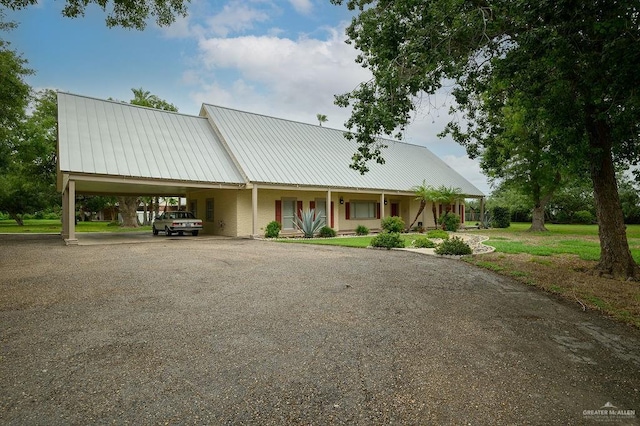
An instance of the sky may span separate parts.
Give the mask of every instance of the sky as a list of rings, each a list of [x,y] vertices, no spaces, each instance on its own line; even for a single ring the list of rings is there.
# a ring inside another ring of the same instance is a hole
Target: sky
[[[188,17],[178,19],[172,26],[161,28],[151,21],[144,31],[105,27],[106,14],[96,5],[89,6],[84,18],[69,19],[61,16],[63,1],[41,0],[38,4],[19,11],[6,11],[6,19],[18,23],[17,29],[2,35],[36,73],[25,80],[35,89],[53,89],[103,99],[111,98],[128,102],[133,98],[131,88],[142,88],[175,105],[181,113],[197,115],[203,102],[230,108],[313,124],[317,124],[316,114],[327,115],[326,127],[345,129],[344,123],[349,117],[351,110],[334,105],[334,95],[345,93],[371,78],[370,72],[354,62],[358,51],[346,42],[345,29],[353,15],[345,6],[334,6],[327,0],[229,0],[219,1],[191,0]],[[422,101],[402,141],[427,147],[487,195],[490,187],[476,160],[469,159],[464,148],[451,139],[437,137],[449,120],[450,87]]]

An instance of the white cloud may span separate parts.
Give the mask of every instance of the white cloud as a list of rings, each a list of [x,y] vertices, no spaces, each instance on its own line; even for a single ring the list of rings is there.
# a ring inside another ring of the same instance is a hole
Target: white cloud
[[[201,63],[203,67],[199,72],[203,88],[192,95],[194,99],[201,100],[205,94],[211,94],[211,88],[216,87],[215,94],[220,98],[222,89],[227,93],[224,98],[230,99],[233,107],[308,122],[315,122],[315,115],[320,112],[328,116],[330,126],[341,128],[349,112],[333,105],[334,95],[353,89],[358,83],[369,78],[369,73],[354,62],[356,54],[353,48],[345,43],[339,31],[334,29],[329,31],[329,36],[326,40],[303,38],[295,40],[270,36],[250,36],[231,38],[218,38],[202,39],[199,44]],[[233,80],[225,80],[226,73],[234,76]],[[239,80],[245,83],[238,86]]]
[[[252,29],[255,23],[263,22],[269,20],[269,15],[265,12],[248,6],[239,1],[235,1],[224,5],[222,11],[207,20],[210,31],[217,36],[225,37],[231,33],[240,33]]]
[[[313,8],[313,3],[309,0],[289,0],[290,3],[298,13],[300,13],[306,15],[310,14]]]

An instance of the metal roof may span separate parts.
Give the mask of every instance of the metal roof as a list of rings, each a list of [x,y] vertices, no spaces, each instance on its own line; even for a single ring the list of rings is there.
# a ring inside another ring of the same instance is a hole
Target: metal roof
[[[349,167],[353,153],[357,151],[357,143],[344,138],[344,131],[204,104],[201,113],[207,116],[247,177],[251,182],[262,183],[345,188],[372,189],[390,191],[410,191],[413,186],[422,184],[423,180],[429,185],[436,187],[441,185],[460,188],[465,195],[484,196],[482,192],[425,147],[385,139],[381,141],[388,147],[383,151],[385,165],[371,163],[369,172],[363,175]]]
[[[214,183],[244,184],[245,180],[205,118],[146,108],[119,102],[101,100],[65,93],[58,93],[59,163],[61,172],[67,172]]]

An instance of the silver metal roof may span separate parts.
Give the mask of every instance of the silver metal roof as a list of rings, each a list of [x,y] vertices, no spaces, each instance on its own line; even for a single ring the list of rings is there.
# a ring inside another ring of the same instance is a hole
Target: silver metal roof
[[[464,194],[472,196],[484,196],[482,192],[425,147],[389,140],[382,141],[388,146],[383,152],[385,164],[371,163],[369,172],[364,175],[348,167],[357,148],[356,142],[347,140],[343,131],[210,105],[204,103],[201,113],[208,117],[251,182],[262,183],[385,190],[390,191],[410,191],[413,186],[422,184],[423,180],[429,185],[436,187],[442,185],[460,188]]]
[[[58,92],[59,156],[60,171],[67,172],[201,182],[243,184],[245,180],[235,166],[226,150],[213,132],[207,119],[203,118],[130,105],[119,102],[101,100]]]

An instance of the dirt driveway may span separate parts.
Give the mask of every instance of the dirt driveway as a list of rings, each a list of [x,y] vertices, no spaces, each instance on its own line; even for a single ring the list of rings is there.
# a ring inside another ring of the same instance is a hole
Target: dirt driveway
[[[153,243],[64,247],[57,236],[25,239],[0,236],[0,424],[362,424],[596,424],[596,420],[637,425],[640,409],[640,332],[556,299],[504,277],[459,261],[407,252],[298,245],[249,240],[157,239]]]

